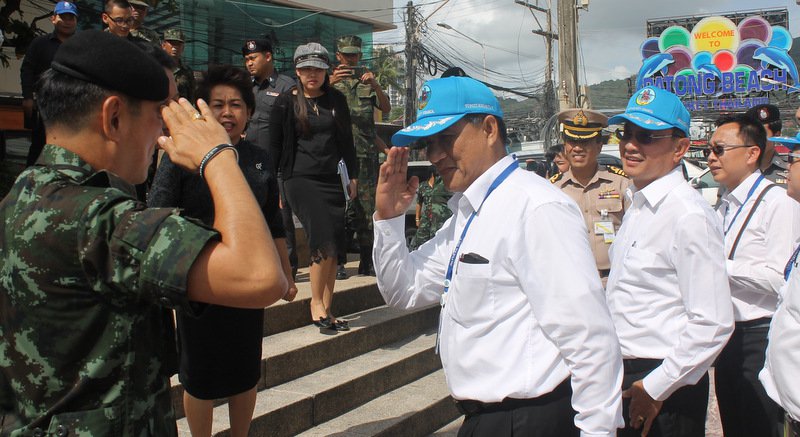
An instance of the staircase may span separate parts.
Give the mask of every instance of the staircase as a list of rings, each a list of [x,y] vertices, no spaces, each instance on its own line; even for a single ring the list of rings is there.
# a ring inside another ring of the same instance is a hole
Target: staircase
[[[310,323],[310,286],[307,280],[307,269],[301,269],[298,279],[299,294],[294,302],[276,304],[265,310],[265,329],[263,341],[262,370],[250,436],[405,436],[454,435],[460,415],[449,395],[440,361],[434,350],[439,307],[435,306],[410,312],[399,311],[385,306],[374,278],[353,276],[343,281],[337,281],[333,313],[350,321],[351,331],[323,333]],[[182,405],[183,389],[175,376],[172,381],[172,397],[178,419],[179,436],[191,436]],[[229,436],[229,426],[226,399],[214,407],[213,436]],[[355,274],[357,261],[347,265],[349,274]]]

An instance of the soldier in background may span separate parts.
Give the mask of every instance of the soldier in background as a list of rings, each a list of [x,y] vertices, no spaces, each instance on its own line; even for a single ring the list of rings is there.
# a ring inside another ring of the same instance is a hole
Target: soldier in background
[[[409,250],[414,250],[424,243],[432,238],[448,218],[452,217],[452,212],[448,206],[448,200],[453,196],[445,187],[442,177],[436,171],[434,166],[428,180],[420,183],[417,193],[416,220],[417,230],[410,244]]]
[[[614,239],[628,205],[625,194],[630,182],[622,170],[613,166],[599,166],[598,159],[603,143],[601,130],[607,126],[608,118],[601,113],[585,109],[569,109],[559,113],[558,118],[562,126],[562,136],[564,143],[564,154],[569,164],[569,170],[554,177],[552,182],[578,203],[587,227],[591,247],[600,276],[605,284],[610,271],[609,248]]]
[[[193,70],[182,61],[182,56],[185,45],[185,40],[183,32],[177,28],[174,28],[164,31],[164,40],[161,46],[176,62],[177,66],[173,70],[178,90],[179,96],[185,98],[194,104],[195,89],[196,87]]]
[[[157,46],[160,46],[161,42],[157,32],[143,26],[144,21],[147,16],[150,5],[142,0],[128,0],[132,7],[132,16],[134,21],[131,27],[130,34],[134,36],[145,40]]]
[[[761,160],[760,169],[762,174],[771,181],[785,188],[787,183],[787,178],[789,166],[775,151],[775,145],[772,141],[768,141]],[[750,108],[746,113],[746,115],[756,120],[762,124],[767,132],[767,137],[781,137],[782,123],[779,110],[777,106],[770,104],[762,104]]]
[[[357,198],[349,202],[346,214],[355,227],[360,253],[359,274],[375,276],[372,264],[372,249],[373,245],[372,214],[375,209],[374,199],[377,181],[378,163],[378,153],[385,150],[378,150],[375,140],[376,136],[374,117],[374,107],[387,114],[391,109],[389,99],[377,81],[373,73],[359,64],[362,57],[362,39],[354,35],[348,35],[338,38],[336,56],[339,63],[330,78],[331,85],[346,96],[350,110],[353,133],[360,172],[355,176],[359,181]],[[337,274],[337,278],[347,277],[340,258]]]
[[[45,143],[45,130],[42,122],[35,107],[34,92],[40,76],[49,68],[56,51],[60,45],[75,33],[77,25],[78,10],[74,3],[67,1],[61,1],[56,4],[50,20],[54,27],[54,31],[49,34],[36,37],[28,47],[20,69],[21,86],[23,98],[23,108],[25,119],[25,125],[31,129],[31,143],[25,165],[31,166],[35,163]]]

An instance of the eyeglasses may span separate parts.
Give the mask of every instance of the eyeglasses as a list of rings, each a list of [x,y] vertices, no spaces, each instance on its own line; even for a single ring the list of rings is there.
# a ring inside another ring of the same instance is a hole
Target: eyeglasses
[[[674,134],[660,135],[653,135],[652,131],[645,130],[641,130],[634,132],[630,130],[620,129],[615,130],[615,136],[622,141],[629,141],[635,137],[637,143],[644,145],[647,145],[658,139],[670,138],[675,136]]]
[[[798,161],[800,161],[800,153],[790,152],[790,153],[786,155],[786,162],[790,165]]]
[[[718,145],[711,145],[703,149],[702,148],[702,153],[705,158],[708,158],[712,152],[718,157],[724,156],[725,151],[734,149],[739,148],[756,146],[751,144],[747,144],[745,145],[724,145],[726,146]]]
[[[108,18],[115,23],[120,26],[121,26],[125,25],[130,26],[135,23],[135,19],[132,17],[125,18],[121,17],[111,17],[109,16]]]

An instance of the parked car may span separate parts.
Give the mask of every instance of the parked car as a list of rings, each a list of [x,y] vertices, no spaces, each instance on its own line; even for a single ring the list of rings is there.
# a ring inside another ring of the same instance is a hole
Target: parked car
[[[720,190],[720,184],[714,180],[713,176],[709,169],[707,168],[699,174],[689,178],[689,184],[698,191],[709,204],[713,206],[717,204],[718,202]]]

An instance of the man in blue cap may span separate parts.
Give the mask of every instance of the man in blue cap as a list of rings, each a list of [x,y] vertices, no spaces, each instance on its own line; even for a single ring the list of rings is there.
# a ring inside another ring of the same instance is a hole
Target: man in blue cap
[[[620,389],[622,381],[621,357],[590,247],[583,218],[575,202],[547,181],[533,173],[519,170],[515,157],[506,155],[506,130],[500,105],[488,87],[473,79],[460,76],[431,80],[421,88],[416,122],[393,135],[392,143],[403,147],[417,141],[427,149],[427,158],[434,164],[448,190],[455,193],[448,204],[453,213],[436,235],[410,254],[405,246],[404,215],[420,183],[416,176],[407,181],[408,147],[391,148],[380,170],[376,196],[374,263],[381,292],[389,306],[408,309],[441,303],[438,348],[451,392],[466,417],[459,436],[542,436],[613,435],[622,423]]]
[[[800,251],[798,246],[788,261],[783,272],[786,283],[781,290],[778,307],[774,314],[770,325],[764,369],[760,372],[759,377],[768,395],[784,409],[788,437],[800,437],[800,387],[797,383],[797,371],[800,360],[800,269],[798,255]],[[800,161],[800,134],[795,137],[772,137],[768,140],[782,144],[790,149],[788,157],[787,195],[800,203],[800,165],[793,165]]]
[[[32,41],[28,48],[20,69],[21,86],[23,97],[23,108],[26,126],[31,127],[31,145],[29,149],[26,163],[29,167],[35,163],[45,143],[45,129],[35,107],[35,89],[40,77],[50,66],[56,52],[60,45],[75,33],[77,25],[78,10],[74,2],[61,1],[56,4],[50,19],[54,29],[52,33],[37,37]]]
[[[732,306],[725,264],[722,227],[719,219],[705,200],[686,183],[679,165],[689,146],[690,114],[677,96],[661,88],[645,87],[632,96],[624,113],[610,118],[608,124],[624,124],[617,132],[624,171],[630,176],[632,183],[626,194],[630,202],[619,231],[610,249],[611,269],[606,291],[608,305],[615,324],[624,359],[623,408],[627,426],[617,435],[628,436],[652,434],[662,436],[704,436],[709,383],[707,371],[731,334],[733,322]]]

